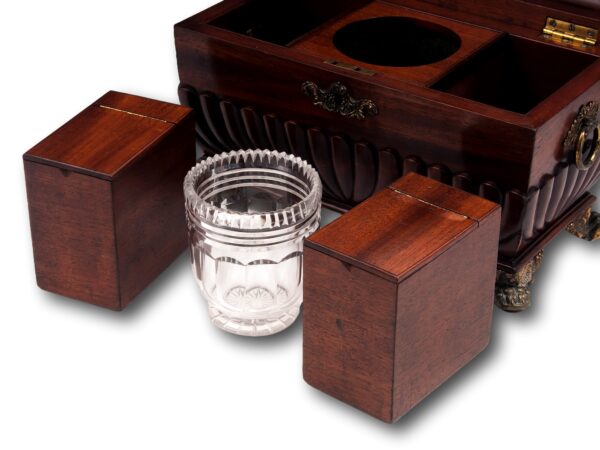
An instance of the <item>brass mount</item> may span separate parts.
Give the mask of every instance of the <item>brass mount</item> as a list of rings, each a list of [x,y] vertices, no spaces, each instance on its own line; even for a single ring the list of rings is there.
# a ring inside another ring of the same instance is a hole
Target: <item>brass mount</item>
[[[585,48],[593,47],[597,44],[599,31],[596,29],[557,19],[548,16],[543,32],[543,36],[555,42]]]

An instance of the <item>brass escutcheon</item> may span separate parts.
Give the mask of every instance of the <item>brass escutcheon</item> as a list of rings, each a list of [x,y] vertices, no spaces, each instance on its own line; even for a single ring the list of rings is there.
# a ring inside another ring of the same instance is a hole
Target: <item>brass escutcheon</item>
[[[311,98],[314,106],[317,106],[327,111],[337,113],[344,117],[361,120],[378,115],[379,112],[377,106],[372,100],[364,99],[357,99],[353,98],[347,86],[340,82],[333,83],[328,88],[322,89],[315,83],[307,80],[302,86],[302,92],[307,96]]]

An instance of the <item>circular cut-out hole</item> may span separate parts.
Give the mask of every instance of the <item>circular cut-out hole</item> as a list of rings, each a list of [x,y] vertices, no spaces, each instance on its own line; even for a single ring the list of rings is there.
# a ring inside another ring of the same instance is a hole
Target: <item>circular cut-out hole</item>
[[[362,62],[374,65],[396,67],[410,67],[428,65],[446,59],[458,51],[461,45],[461,38],[450,29],[433,23],[405,17],[380,17],[360,21],[349,24],[337,31],[333,39],[333,43],[338,50],[347,56]]]

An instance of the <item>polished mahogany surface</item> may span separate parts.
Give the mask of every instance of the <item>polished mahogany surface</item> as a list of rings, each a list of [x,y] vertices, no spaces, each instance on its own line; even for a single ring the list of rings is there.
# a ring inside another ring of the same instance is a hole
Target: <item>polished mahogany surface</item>
[[[115,92],[110,92],[24,155],[24,162],[37,282],[42,289],[114,310],[122,310],[184,250],[187,239],[182,182],[186,173],[195,162],[194,121],[191,109]]]
[[[414,174],[395,183],[312,236],[307,242],[305,253],[304,334],[304,377],[309,384],[386,422],[398,420],[484,349],[490,340],[500,209],[497,205]]]
[[[381,276],[397,282],[404,279],[478,227],[479,221],[499,208],[496,204],[473,196],[415,174],[409,174],[355,208],[343,217],[324,228],[310,240],[309,246],[370,271],[381,271]],[[348,239],[348,236],[359,236],[361,239]]]
[[[177,123],[185,118],[190,112],[185,108],[135,96],[128,96],[115,92],[110,92],[104,96],[28,152],[24,157],[27,161],[33,161],[108,179],[112,178],[141,155]]]

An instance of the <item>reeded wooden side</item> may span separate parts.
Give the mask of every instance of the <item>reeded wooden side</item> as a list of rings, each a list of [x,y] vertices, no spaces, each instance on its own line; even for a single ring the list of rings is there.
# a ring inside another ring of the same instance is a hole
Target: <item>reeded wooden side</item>
[[[408,173],[415,172],[493,201],[503,205],[500,255],[509,258],[515,256],[556,221],[600,179],[600,159],[587,171],[579,171],[573,163],[564,162],[559,165],[554,173],[545,177],[540,185],[525,192],[514,190],[504,191],[494,181],[477,179],[477,175],[465,172],[454,173],[446,166],[435,161],[425,161],[420,157],[395,148],[377,148],[369,142],[354,141],[342,135],[329,133],[319,128],[282,118],[272,114],[265,114],[250,106],[239,106],[229,100],[224,100],[209,92],[198,94],[193,87],[182,85],[179,90],[181,102],[198,110],[197,138],[208,155],[240,148],[273,148],[292,153],[309,161],[319,172],[323,180],[325,197],[327,202],[343,209],[349,209],[368,198],[393,181]]]

